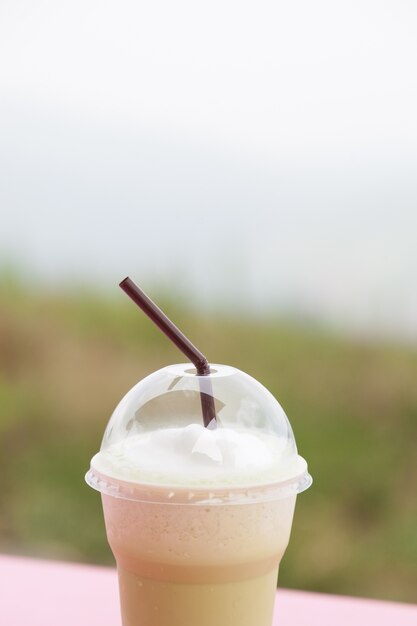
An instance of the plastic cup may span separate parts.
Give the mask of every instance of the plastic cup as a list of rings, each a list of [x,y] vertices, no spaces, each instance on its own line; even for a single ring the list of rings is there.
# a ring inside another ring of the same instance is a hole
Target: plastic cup
[[[237,369],[221,365],[213,365],[209,376],[197,376],[190,363],[164,368],[145,378],[132,388],[116,408],[106,429],[100,452],[93,457],[86,479],[89,485],[101,492],[107,536],[117,564],[123,626],[271,626],[279,564],[288,544],[297,494],[309,487],[312,481],[305,460],[298,455],[291,426],[280,404],[260,383]],[[218,422],[207,429],[201,426],[201,395],[205,387],[213,396]]]

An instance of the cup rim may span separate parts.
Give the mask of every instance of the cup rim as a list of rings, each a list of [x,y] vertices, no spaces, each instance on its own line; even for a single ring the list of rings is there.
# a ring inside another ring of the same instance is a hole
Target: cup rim
[[[298,474],[284,480],[264,483],[259,485],[247,485],[231,484],[220,487],[176,484],[166,485],[132,482],[113,478],[102,473],[91,466],[85,477],[88,485],[103,495],[134,501],[141,502],[177,505],[216,505],[258,503],[276,500],[299,494],[310,487],[313,480],[306,467]]]

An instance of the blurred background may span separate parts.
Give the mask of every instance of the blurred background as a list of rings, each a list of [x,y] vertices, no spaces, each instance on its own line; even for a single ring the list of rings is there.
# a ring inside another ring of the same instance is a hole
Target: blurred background
[[[280,573],[281,586],[417,602],[417,287],[417,77],[417,7],[412,1],[290,2],[221,0],[203,4],[186,0],[133,2],[3,0],[0,6],[0,552],[109,564],[113,562],[105,537],[99,498],[82,481],[91,456],[97,451],[106,422],[120,398],[141,376],[181,358],[116,286],[127,273],[140,282],[212,361],[232,364],[258,378],[277,396],[291,419],[300,451],[308,460],[315,480],[313,488],[299,498],[291,542]]]

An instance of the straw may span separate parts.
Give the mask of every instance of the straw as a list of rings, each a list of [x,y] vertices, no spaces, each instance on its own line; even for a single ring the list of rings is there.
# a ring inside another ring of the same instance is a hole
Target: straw
[[[158,327],[184,354],[193,363],[196,368],[198,376],[208,376],[206,380],[200,382],[200,389],[201,403],[204,426],[207,428],[212,420],[216,420],[214,401],[211,390],[210,367],[207,359],[165,314],[134,282],[130,277],[127,277],[118,284],[122,289],[142,310]],[[205,391],[201,391],[204,385]]]

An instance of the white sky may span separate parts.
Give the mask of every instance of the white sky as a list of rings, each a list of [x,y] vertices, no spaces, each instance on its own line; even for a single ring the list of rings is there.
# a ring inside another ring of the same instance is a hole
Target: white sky
[[[0,184],[0,259],[14,259],[46,279],[83,275],[110,285],[125,274],[163,279],[181,276],[181,285],[206,300],[235,300],[253,309],[276,305],[293,308],[351,325],[395,327],[417,334],[417,113],[417,4],[411,1],[291,2],[223,2],[168,1],[138,2],[1,0],[0,9],[0,164],[3,175]]]

